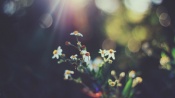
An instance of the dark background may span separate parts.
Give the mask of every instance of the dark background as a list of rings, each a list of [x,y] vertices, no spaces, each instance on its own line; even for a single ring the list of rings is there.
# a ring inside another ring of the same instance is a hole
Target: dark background
[[[40,16],[48,10],[47,4],[47,0],[36,0],[31,7],[25,8],[25,15],[16,14],[10,15],[4,14],[2,6],[5,0],[1,0],[0,3],[0,98],[85,98],[89,98],[85,94],[81,92],[81,86],[75,83],[68,81],[63,80],[64,69],[70,68],[68,64],[64,64],[58,65],[56,60],[52,60],[52,51],[57,48],[58,45],[63,46],[63,49],[71,54],[74,50],[69,50],[64,44],[65,41],[75,39],[71,37],[70,38],[69,33],[77,29],[77,28],[73,26],[71,19],[71,14],[66,17],[66,20],[70,22],[64,25],[58,23],[57,27],[54,26],[55,22],[50,28],[44,29],[39,26],[39,21]],[[137,88],[139,92],[136,93],[136,98],[175,98],[175,79],[174,75],[170,72],[165,70],[161,70],[157,67],[159,62],[157,58],[145,57],[138,62],[142,65],[139,70],[143,71],[142,72],[142,76],[144,80]],[[82,40],[83,43],[87,45],[89,51],[94,55],[96,55],[95,52],[100,48],[105,36],[104,34],[98,33],[105,17],[99,15],[100,11],[92,5],[91,9],[93,10],[88,17],[90,18],[90,25],[92,34],[89,40]],[[164,0],[162,4],[167,10],[171,18],[172,27],[168,27],[162,28],[166,31],[170,31],[174,33],[175,14],[174,9],[175,4],[173,0]],[[172,37],[172,34],[166,34],[167,38],[168,39]],[[99,17],[98,19],[95,17]]]

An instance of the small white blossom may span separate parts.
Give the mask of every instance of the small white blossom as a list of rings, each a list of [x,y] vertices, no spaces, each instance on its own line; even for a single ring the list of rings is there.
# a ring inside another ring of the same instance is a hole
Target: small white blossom
[[[106,50],[104,50],[100,49],[99,52],[101,55],[101,57],[104,57],[106,54]]]
[[[90,53],[85,50],[83,50],[79,53],[82,55],[84,62],[87,62],[85,63],[90,64],[91,56],[90,58]]]
[[[66,80],[69,79],[70,76],[71,78],[71,74],[74,74],[74,71],[69,70],[65,70],[64,76],[64,80],[65,78]]]
[[[92,62],[91,60],[91,62],[89,66],[88,66],[91,71],[94,70],[96,72],[98,72],[100,66],[103,61],[100,57],[95,58]]]
[[[62,50],[60,46],[57,48],[58,49],[53,51],[53,55],[52,58],[54,59],[55,58],[59,59],[59,56],[63,55],[62,54]]]
[[[73,60],[77,60],[77,54],[73,55],[69,57]]]
[[[111,58],[112,58],[114,61],[115,57],[114,53],[117,52],[112,49],[109,50],[107,50],[106,55],[108,55],[108,59]]]
[[[91,56],[90,58],[90,53],[88,51],[87,54],[86,52],[84,56],[83,54],[83,58],[84,62],[87,62],[85,63],[90,64]]]
[[[77,31],[73,31],[75,32],[70,33],[70,35],[73,35],[83,37],[83,35]]]
[[[81,50],[80,54],[83,55],[84,55],[88,52],[85,50]]]

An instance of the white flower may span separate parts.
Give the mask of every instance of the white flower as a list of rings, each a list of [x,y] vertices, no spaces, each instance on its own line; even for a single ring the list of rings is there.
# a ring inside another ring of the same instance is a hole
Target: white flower
[[[107,51],[105,50],[101,50],[100,48],[99,52],[101,55],[101,57],[104,57],[105,56]]]
[[[70,57],[72,60],[77,60],[77,54],[73,55]]]
[[[74,71],[69,70],[65,70],[64,76],[64,80],[65,78],[66,80],[69,79],[70,76],[71,78],[71,74],[74,74]]]
[[[109,50],[107,50],[106,55],[108,55],[108,59],[111,58],[112,58],[114,61],[115,57],[114,53],[117,52],[112,49]]]
[[[82,55],[84,55],[88,52],[86,50],[82,50],[80,53]]]
[[[86,62],[89,66],[90,62],[90,58],[91,60],[90,53],[85,50],[82,50],[80,54],[82,55],[84,62]]]
[[[84,55],[83,54],[84,63],[85,61],[88,65],[90,62],[90,58],[91,60],[90,53],[88,52]]]
[[[91,71],[94,70],[96,72],[98,72],[100,66],[103,61],[100,57],[95,58],[93,61],[91,61],[89,66],[88,66]]]
[[[83,37],[83,35],[77,31],[73,31],[75,32],[70,33],[70,35],[80,36]]]
[[[63,55],[62,54],[62,50],[60,46],[56,49],[58,50],[54,50],[53,53],[53,58],[52,56],[53,60],[55,58],[59,59],[59,56]]]

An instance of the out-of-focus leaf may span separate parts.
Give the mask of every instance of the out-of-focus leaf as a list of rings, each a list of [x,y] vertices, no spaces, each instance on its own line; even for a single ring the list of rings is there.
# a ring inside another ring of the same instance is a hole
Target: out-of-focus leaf
[[[93,76],[97,73],[95,71],[94,68],[91,72]]]
[[[163,52],[161,52],[161,57],[166,57],[167,55]]]
[[[130,94],[132,87],[132,85],[133,79],[131,78],[130,77],[126,84],[122,92],[122,94],[123,98],[128,98]]]
[[[99,78],[102,74],[102,67],[100,67],[98,71],[95,75],[96,78]]]
[[[150,23],[153,25],[157,25],[159,22],[159,20],[155,13],[152,13],[151,17],[150,18]]]
[[[60,64],[64,62],[65,61],[61,59],[56,63]]]
[[[134,94],[134,90],[133,88],[130,92],[129,97],[127,98],[132,98]]]
[[[77,83],[81,83],[82,81],[80,77],[76,79],[73,80]]]
[[[173,48],[172,51],[172,55],[175,60],[175,48]]]

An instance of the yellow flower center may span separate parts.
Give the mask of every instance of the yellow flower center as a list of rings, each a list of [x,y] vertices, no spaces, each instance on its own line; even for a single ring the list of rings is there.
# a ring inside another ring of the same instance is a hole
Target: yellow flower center
[[[76,35],[78,34],[78,31],[76,31],[72,32]]]
[[[111,86],[115,86],[115,82],[111,82],[110,84]]]
[[[75,59],[77,57],[74,55],[71,57]]]
[[[101,54],[104,54],[104,51],[102,49]]]
[[[71,72],[70,71],[66,71],[66,74],[70,74]]]
[[[57,50],[55,50],[54,49],[53,54],[57,54]]]
[[[109,53],[113,53],[113,50],[111,49],[110,48]]]

